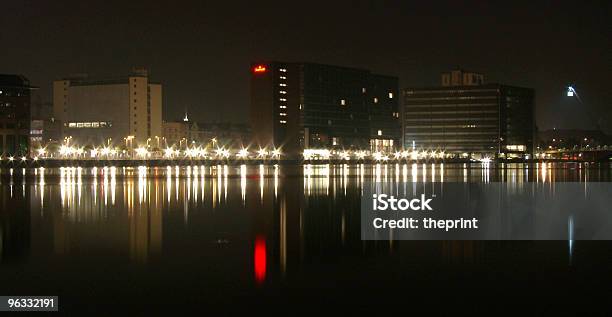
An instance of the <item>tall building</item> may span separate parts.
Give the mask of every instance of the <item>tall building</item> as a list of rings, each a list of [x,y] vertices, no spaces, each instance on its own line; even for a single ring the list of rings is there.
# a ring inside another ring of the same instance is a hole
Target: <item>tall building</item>
[[[431,151],[441,151],[459,156],[484,157],[525,157],[533,153],[535,128],[534,117],[534,90],[499,84],[485,84],[482,75],[471,76],[475,73],[452,72],[442,75],[442,86],[427,88],[407,88],[403,90],[404,107],[403,120],[404,146],[408,149]]]
[[[31,86],[28,79],[20,75],[0,74],[0,153],[6,155],[25,155],[29,154],[30,116],[32,91],[38,88]]]
[[[55,119],[61,121],[64,137],[70,136],[82,143],[99,144],[109,142],[119,144],[127,137],[132,136],[137,143],[143,143],[149,138],[162,135],[162,84],[149,80],[148,71],[141,69],[135,69],[128,76],[106,79],[89,78],[88,76],[76,76],[54,81],[53,90],[53,111]]]
[[[388,150],[400,146],[401,133],[399,119],[398,92],[398,81],[396,77],[377,75],[367,70],[308,63],[262,62],[253,64],[251,68],[251,94],[250,117],[254,139],[259,146],[282,147],[285,152],[296,154],[301,153],[303,149],[311,149],[326,148]]]

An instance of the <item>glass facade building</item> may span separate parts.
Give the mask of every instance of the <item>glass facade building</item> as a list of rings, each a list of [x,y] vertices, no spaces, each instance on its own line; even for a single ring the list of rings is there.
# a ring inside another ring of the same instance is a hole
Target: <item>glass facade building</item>
[[[430,88],[408,88],[403,91],[404,106],[403,121],[404,148],[428,151],[440,151],[458,156],[483,157],[525,157],[533,153],[535,125],[534,120],[534,93],[533,89],[496,84],[478,84],[467,86],[450,86]]]
[[[396,77],[377,75],[366,70],[309,63],[264,62],[252,64],[250,118],[255,141],[261,146],[281,147],[290,152],[300,152],[304,149],[352,149],[387,150],[400,147],[401,133],[399,118],[398,81]]]

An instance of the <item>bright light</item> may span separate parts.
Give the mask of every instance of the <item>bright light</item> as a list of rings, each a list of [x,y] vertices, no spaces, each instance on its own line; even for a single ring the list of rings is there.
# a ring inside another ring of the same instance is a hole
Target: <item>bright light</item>
[[[304,158],[305,160],[309,160],[315,158],[329,159],[331,155],[330,151],[326,149],[305,149],[303,153]]]
[[[489,164],[491,161],[491,159],[487,157],[484,158],[480,160],[483,164]]]
[[[136,154],[141,157],[145,157],[149,155],[149,151],[145,148],[144,147],[140,147],[136,149]]]
[[[575,93],[575,89],[571,86],[568,86],[567,91],[567,96],[569,97],[573,97]]]
[[[21,156],[21,160],[25,162],[27,159],[24,155],[22,158]]]
[[[265,158],[265,157],[268,153],[266,149],[264,148],[260,148],[258,152],[258,157],[261,158]]]
[[[358,159],[364,159],[367,154],[366,151],[359,151],[355,153]]]
[[[164,151],[164,156],[168,157],[168,158],[172,157],[175,152],[174,149],[170,148],[166,148]]]
[[[98,155],[98,149],[94,149],[96,148],[90,150],[90,155],[93,159],[94,158]]]
[[[34,161],[38,161],[38,157],[34,157],[33,159]]]
[[[186,156],[192,158],[197,156],[199,151],[195,148],[187,148],[185,151]]]
[[[281,153],[280,149],[274,149],[272,152],[272,157],[274,157],[279,158],[281,154]]]
[[[42,147],[37,150],[37,151],[40,156],[44,156],[46,153],[46,152],[45,148],[42,148]]]
[[[221,157],[225,157],[225,158],[229,157],[230,153],[229,150],[222,148],[218,148],[216,151],[217,156]]]
[[[248,157],[249,153],[247,149],[245,148],[243,148],[238,152],[237,157],[242,158],[243,158],[243,159]]]
[[[9,156],[8,160],[10,161],[14,161],[14,157],[13,156]]]

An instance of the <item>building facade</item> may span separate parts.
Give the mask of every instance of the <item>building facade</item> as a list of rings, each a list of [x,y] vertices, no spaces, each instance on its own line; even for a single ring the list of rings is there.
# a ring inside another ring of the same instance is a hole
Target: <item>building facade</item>
[[[483,77],[464,76],[460,73],[455,79],[442,75],[443,86],[428,88],[406,88],[403,92],[404,103],[403,124],[404,148],[425,151],[440,151],[457,156],[480,158],[485,157],[507,158],[512,157],[529,157],[533,153],[535,129],[534,116],[534,93],[533,89],[497,84],[483,84]]]
[[[76,76],[54,81],[53,90],[53,111],[55,120],[61,121],[63,137],[72,137],[76,141],[89,144],[118,143],[131,136],[133,140],[140,144],[151,138],[162,135],[162,84],[150,81],[147,70],[134,70],[127,76],[108,79],[96,79],[85,76]]]
[[[29,155],[30,119],[32,91],[38,88],[30,85],[29,80],[21,75],[16,75],[0,74],[0,153],[7,156],[24,155]]]
[[[400,146],[401,133],[399,118],[398,93],[398,81],[396,77],[377,75],[366,70],[326,65],[306,63],[262,62],[253,64],[251,68],[251,91],[250,120],[254,141],[261,147],[283,148],[285,152],[301,153],[303,149],[316,149],[321,148],[387,150]]]

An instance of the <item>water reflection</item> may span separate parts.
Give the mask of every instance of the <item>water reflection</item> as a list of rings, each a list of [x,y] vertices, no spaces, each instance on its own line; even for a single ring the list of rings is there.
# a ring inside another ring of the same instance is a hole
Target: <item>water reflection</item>
[[[584,182],[586,192],[590,181],[610,181],[610,166],[599,164],[506,164],[478,163],[474,164],[394,163],[389,164],[309,164],[302,166],[264,165],[238,165],[141,167],[77,167],[17,169],[1,170],[0,187],[3,207],[0,252],[5,257],[15,245],[34,260],[50,250],[58,256],[85,253],[94,257],[100,254],[141,264],[181,251],[182,261],[213,253],[220,248],[236,248],[246,252],[235,252],[225,260],[248,264],[254,282],[263,283],[276,273],[284,277],[310,257],[345,252],[368,253],[383,250],[388,254],[419,252],[397,242],[361,242],[359,221],[360,199],[364,185],[406,194],[410,187],[415,191],[417,186],[427,186],[428,192],[444,191],[444,182],[509,182],[507,196],[523,190],[522,183],[533,182],[548,186],[553,196],[555,182],[573,181]],[[448,259],[472,262],[484,252],[478,242],[442,242],[438,254]],[[32,249],[15,242],[19,237],[6,233],[16,225],[31,235]],[[27,214],[27,220],[18,220],[10,212],[16,206]],[[577,246],[571,238],[567,247],[571,259]],[[573,223],[570,219],[568,231],[573,232]]]

